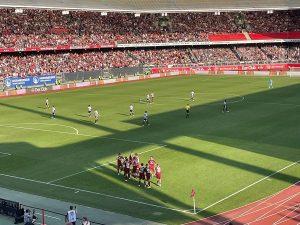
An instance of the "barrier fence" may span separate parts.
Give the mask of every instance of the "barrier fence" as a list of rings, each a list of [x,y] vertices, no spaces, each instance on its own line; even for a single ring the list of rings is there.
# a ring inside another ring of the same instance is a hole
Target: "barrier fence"
[[[26,205],[21,205],[25,210],[28,209],[32,212],[30,213],[33,214],[37,217],[37,224],[46,225],[61,225],[66,223],[66,213],[56,212],[52,210],[44,209],[32,206]],[[80,208],[77,212],[77,220],[79,224],[81,224],[83,220],[83,217],[87,217],[88,218],[91,225],[105,225],[105,224],[98,221],[95,221],[91,219],[90,220],[88,215],[81,215],[80,210]]]

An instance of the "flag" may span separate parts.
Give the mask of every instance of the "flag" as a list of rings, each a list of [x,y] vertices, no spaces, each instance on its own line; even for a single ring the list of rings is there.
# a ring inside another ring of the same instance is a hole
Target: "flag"
[[[194,198],[196,193],[194,189],[194,187],[191,192],[191,198]]]

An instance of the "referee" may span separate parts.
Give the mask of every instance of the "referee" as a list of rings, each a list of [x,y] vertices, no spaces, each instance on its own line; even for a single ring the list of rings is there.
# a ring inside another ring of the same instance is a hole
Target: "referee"
[[[190,114],[190,106],[188,103],[185,108],[186,110],[186,118],[189,118]]]

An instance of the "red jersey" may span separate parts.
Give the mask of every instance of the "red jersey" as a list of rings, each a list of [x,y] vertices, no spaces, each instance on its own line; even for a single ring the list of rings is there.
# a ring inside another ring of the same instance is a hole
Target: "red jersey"
[[[155,175],[157,179],[161,179],[161,170],[160,166],[157,166],[156,169],[156,174]]]
[[[118,156],[117,159],[117,164],[118,166],[122,166],[123,161],[123,157],[122,156]]]
[[[154,172],[155,168],[155,164],[156,164],[155,160],[149,160],[148,162],[149,168],[151,172]]]

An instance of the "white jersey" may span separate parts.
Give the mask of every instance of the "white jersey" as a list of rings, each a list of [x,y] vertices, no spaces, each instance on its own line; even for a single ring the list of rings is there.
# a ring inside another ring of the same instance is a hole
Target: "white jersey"
[[[148,101],[150,99],[150,95],[148,93],[146,97],[147,99]]]
[[[49,105],[49,101],[50,100],[46,99],[46,105]]]
[[[88,112],[91,112],[92,111],[92,107],[90,106],[88,106]]]
[[[151,93],[151,98],[154,98],[154,93]]]
[[[95,118],[98,118],[99,116],[99,114],[97,110],[95,110],[94,113]]]
[[[56,108],[54,107],[52,107],[52,113],[55,114],[56,112]]]
[[[130,111],[133,111],[134,110],[134,106],[132,105],[130,105],[129,108]]]
[[[194,97],[195,96],[195,92],[193,90],[191,93],[191,97]]]
[[[76,211],[74,210],[70,210],[67,212],[67,216],[68,222],[76,222],[77,218]]]
[[[148,113],[144,113],[144,119],[148,119]]]

